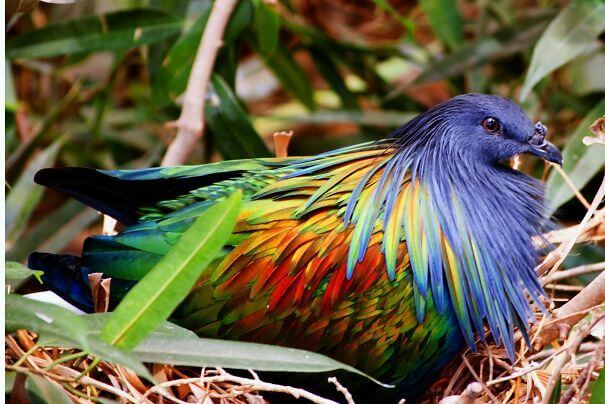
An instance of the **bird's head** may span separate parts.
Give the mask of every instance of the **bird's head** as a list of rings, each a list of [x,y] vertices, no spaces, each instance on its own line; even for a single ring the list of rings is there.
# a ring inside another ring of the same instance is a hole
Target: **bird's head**
[[[515,102],[499,96],[479,94],[465,94],[453,98],[433,108],[420,116],[418,122],[412,124],[417,131],[421,127],[429,132],[429,137],[439,133],[441,142],[464,151],[466,155],[489,164],[495,164],[522,154],[531,154],[555,164],[562,164],[562,155],[555,145],[545,140],[547,132],[546,126],[539,122],[534,124],[526,114]]]

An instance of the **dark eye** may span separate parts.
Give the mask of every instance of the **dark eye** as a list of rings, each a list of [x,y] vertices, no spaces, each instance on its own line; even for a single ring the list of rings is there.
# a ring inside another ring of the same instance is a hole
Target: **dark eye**
[[[485,130],[492,133],[497,133],[500,131],[501,127],[500,123],[497,119],[492,117],[487,117],[489,118],[485,118],[482,122],[482,125]]]

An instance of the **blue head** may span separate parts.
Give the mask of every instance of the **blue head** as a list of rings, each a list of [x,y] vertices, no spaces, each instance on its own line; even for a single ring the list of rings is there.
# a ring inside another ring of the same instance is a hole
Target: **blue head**
[[[407,123],[394,133],[394,137],[399,137],[401,142],[435,147],[437,141],[443,149],[472,160],[492,164],[523,154],[531,154],[557,164],[562,164],[562,156],[557,148],[545,140],[547,128],[539,122],[534,124],[520,107],[512,101],[496,95],[466,94],[458,96],[436,106]]]

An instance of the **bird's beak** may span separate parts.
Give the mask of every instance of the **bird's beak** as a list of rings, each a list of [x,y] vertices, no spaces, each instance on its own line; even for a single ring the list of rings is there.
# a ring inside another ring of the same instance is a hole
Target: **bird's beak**
[[[534,155],[545,160],[561,166],[563,162],[563,158],[561,153],[557,147],[551,143],[545,141],[541,144],[537,145],[530,145],[529,153]]]
[[[540,122],[536,122],[534,130],[534,133],[532,137],[529,141],[529,148],[528,152],[538,157],[555,164],[562,165],[563,160],[562,155],[558,148],[551,143],[546,141],[545,139],[547,132],[547,127]]]

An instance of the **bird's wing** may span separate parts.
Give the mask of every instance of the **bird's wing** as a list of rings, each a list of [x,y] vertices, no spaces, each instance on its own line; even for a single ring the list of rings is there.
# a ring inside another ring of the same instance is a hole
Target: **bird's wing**
[[[44,169],[38,172],[34,178],[37,183],[67,194],[83,203],[117,219],[124,224],[131,225],[138,223],[142,215],[152,210],[160,202],[177,198],[199,188],[240,176],[244,173],[260,171],[272,167],[283,165],[289,159],[259,159],[257,160],[235,160],[197,166],[162,167],[145,169],[105,171],[86,168],[73,167]]]

